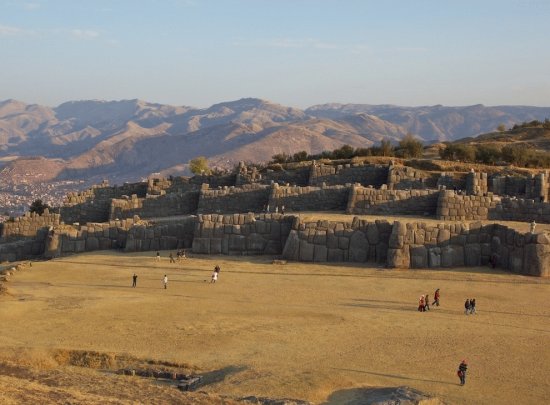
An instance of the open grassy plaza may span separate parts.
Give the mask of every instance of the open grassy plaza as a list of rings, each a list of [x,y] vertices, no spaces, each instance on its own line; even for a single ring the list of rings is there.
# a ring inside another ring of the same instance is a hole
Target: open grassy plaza
[[[127,254],[109,251],[74,255],[50,261],[35,262],[12,275],[0,300],[0,378],[2,403],[182,403],[231,403],[235,399],[248,396],[300,399],[322,404],[361,403],[360,396],[370,388],[407,386],[436,397],[448,404],[544,404],[550,392],[550,281],[492,270],[486,267],[448,270],[403,271],[343,264],[271,263],[271,258],[259,257],[195,256],[170,264],[166,250],[156,262],[153,252]],[[173,387],[155,384],[153,380],[109,373],[104,364],[79,367],[73,354],[87,352],[177,364],[192,373],[206,376],[198,393],[182,393]],[[425,313],[416,311],[420,295],[428,293],[431,301],[436,287],[441,289],[441,305]],[[461,387],[455,371],[461,359],[468,359],[469,367],[466,385]],[[465,298],[477,298],[477,315],[464,315]],[[222,268],[217,284],[210,284],[212,271],[216,263]],[[133,273],[138,274],[137,288],[131,288]],[[165,290],[161,279],[166,273],[169,284]]]

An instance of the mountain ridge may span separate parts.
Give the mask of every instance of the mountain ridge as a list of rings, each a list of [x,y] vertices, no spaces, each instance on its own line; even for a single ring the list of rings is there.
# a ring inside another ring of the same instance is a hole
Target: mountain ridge
[[[470,106],[450,107],[441,105],[412,107],[385,105],[328,103],[312,106],[303,110],[256,98],[250,97],[217,103],[205,108],[160,104],[138,99],[126,100],[77,100],[64,102],[56,107],[47,107],[11,99],[0,101],[0,158],[39,156],[48,159],[55,159],[57,169],[61,158],[65,167],[58,177],[72,179],[100,176],[126,181],[134,181],[155,172],[164,172],[176,167],[174,174],[185,174],[188,160],[199,155],[207,156],[214,165],[227,168],[242,160],[259,162],[268,160],[276,153],[293,153],[303,150],[309,153],[317,153],[349,144],[354,147],[369,147],[385,139],[397,144],[408,132],[424,140],[448,141],[491,131],[501,124],[510,126],[514,123],[550,117],[550,107],[515,106],[487,107],[480,104]],[[17,160],[11,160],[9,164],[17,164]]]

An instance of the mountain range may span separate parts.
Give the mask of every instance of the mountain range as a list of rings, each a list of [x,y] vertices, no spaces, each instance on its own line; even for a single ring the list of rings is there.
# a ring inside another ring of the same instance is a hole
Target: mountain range
[[[157,172],[165,175],[186,173],[188,160],[200,155],[207,156],[212,166],[230,167],[239,161],[267,161],[276,153],[293,153],[304,150],[311,154],[334,149],[346,144],[356,147],[369,147],[385,139],[396,143],[409,132],[425,141],[440,141],[453,140],[492,131],[501,123],[509,127],[516,123],[550,117],[550,107],[506,106],[489,107],[481,105],[462,107],[429,106],[417,107],[358,104],[326,104],[313,106],[303,110],[285,106],[254,98],[246,98],[201,108],[156,104],[138,100],[106,101],[91,100],[66,102],[54,108],[12,100],[0,101],[0,163],[5,167],[0,176],[19,171],[43,171],[40,181],[107,178],[119,183],[123,181],[133,181]]]

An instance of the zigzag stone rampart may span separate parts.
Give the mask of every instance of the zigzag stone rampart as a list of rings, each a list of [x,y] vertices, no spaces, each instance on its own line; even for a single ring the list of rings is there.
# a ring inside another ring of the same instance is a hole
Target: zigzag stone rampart
[[[500,267],[522,274],[548,276],[549,239],[546,233],[522,233],[501,225],[483,225],[464,221],[493,220],[509,220],[550,223],[547,177],[545,173],[525,177],[491,176],[473,172],[458,176],[443,172],[438,179],[431,173],[394,166],[368,165],[349,165],[333,166],[314,164],[309,167],[309,182],[319,185],[300,186],[261,183],[274,172],[267,172],[261,175],[242,166],[238,175],[223,176],[212,181],[217,187],[202,182],[213,177],[157,179],[116,187],[103,184],[81,193],[68,195],[64,206],[41,215],[29,214],[1,225],[0,260],[13,261],[42,256],[50,258],[66,254],[106,249],[121,249],[125,251],[169,250],[185,248],[201,254],[272,255],[292,260],[321,262],[334,261],[369,262],[388,267],[413,268],[487,265],[490,259]],[[367,221],[355,218],[351,221],[334,222],[324,221],[302,222],[298,214],[302,211],[332,211],[352,214],[426,216],[448,222],[436,226],[417,221],[389,223],[383,220]],[[522,192],[513,197],[495,195],[490,190],[495,187]],[[360,184],[382,181],[383,174],[389,184],[366,187]],[[358,182],[330,185],[334,182],[360,178]],[[289,215],[273,213],[276,208],[280,211],[283,206]],[[285,179],[285,173],[279,170],[277,177]],[[241,186],[230,185],[238,181],[243,182]],[[464,186],[462,191],[456,184]]]

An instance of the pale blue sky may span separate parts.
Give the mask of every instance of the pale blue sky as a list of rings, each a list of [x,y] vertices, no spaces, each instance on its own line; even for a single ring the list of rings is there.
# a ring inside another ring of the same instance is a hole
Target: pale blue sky
[[[0,100],[11,98],[53,106],[67,100],[86,99],[142,99],[153,102],[204,107],[214,103],[246,97],[257,97],[296,107],[328,102],[416,105],[520,104],[550,106],[550,0],[338,0],[209,0],[122,0],[118,1],[40,0],[0,0]]]

